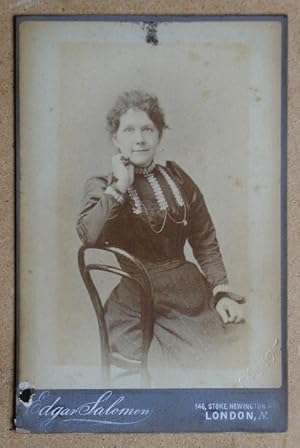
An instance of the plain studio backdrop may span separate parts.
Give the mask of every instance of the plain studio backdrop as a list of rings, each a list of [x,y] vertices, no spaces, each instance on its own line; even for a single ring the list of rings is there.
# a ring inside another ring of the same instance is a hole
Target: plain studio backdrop
[[[164,110],[170,129],[165,132],[160,147],[158,161],[174,160],[186,170],[202,190],[215,225],[232,289],[248,298],[245,310],[247,321],[219,363],[208,353],[208,363],[196,371],[174,372],[174,387],[277,387],[281,385],[280,246],[280,150],[281,28],[280,23],[236,21],[223,22],[163,23],[158,25],[158,46],[145,43],[145,31],[140,23],[119,23],[96,21],[28,21],[20,27],[20,201],[20,291],[19,304],[20,380],[27,379],[38,388],[95,388],[101,386],[100,351],[96,317],[77,268],[77,252],[80,245],[75,226],[85,180],[94,175],[107,174],[111,169],[111,158],[115,151],[106,130],[105,116],[119,94],[130,89],[143,89],[157,95]],[[106,274],[99,274],[97,281],[104,300],[117,280]],[[161,371],[159,388],[170,385],[170,372]],[[187,257],[192,259],[191,250],[187,248]]]

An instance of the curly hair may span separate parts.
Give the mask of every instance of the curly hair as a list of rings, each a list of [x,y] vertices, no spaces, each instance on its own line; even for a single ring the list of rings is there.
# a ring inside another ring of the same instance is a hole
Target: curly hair
[[[159,104],[158,98],[142,90],[130,90],[119,95],[113,107],[106,116],[107,124],[107,128],[111,136],[115,134],[119,128],[121,116],[126,113],[130,109],[137,109],[145,111],[156,127],[159,133],[159,137],[161,137],[164,129],[168,128],[163,111]]]

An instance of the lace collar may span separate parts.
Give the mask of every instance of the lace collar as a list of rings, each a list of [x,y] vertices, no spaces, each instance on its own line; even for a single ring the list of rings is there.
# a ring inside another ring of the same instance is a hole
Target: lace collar
[[[139,167],[135,166],[135,173],[138,174],[144,175],[146,176],[153,172],[155,168],[156,165],[153,159],[147,167]]]

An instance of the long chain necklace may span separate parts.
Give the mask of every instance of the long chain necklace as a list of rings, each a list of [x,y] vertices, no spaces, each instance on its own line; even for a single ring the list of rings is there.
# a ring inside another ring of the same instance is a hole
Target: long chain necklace
[[[185,227],[187,224],[187,210],[185,202],[179,189],[175,182],[163,168],[159,166],[158,168],[160,173],[162,174],[169,186],[173,194],[178,205],[183,208],[184,214],[183,219],[179,221],[175,220],[169,212],[169,206],[166,200],[165,196],[159,183],[157,179],[154,175],[153,170],[155,165],[151,163],[150,169],[144,169],[139,173],[144,175],[144,176],[149,183],[153,191],[160,210],[164,212],[164,218],[161,226],[158,231],[151,225],[149,213],[146,207],[142,202],[135,188],[132,185],[128,190],[128,194],[132,201],[132,210],[134,214],[138,215],[142,214],[142,210],[144,209],[146,213],[151,230],[155,233],[161,233],[165,227],[167,216],[169,216],[172,221],[177,224],[181,224],[182,223]]]

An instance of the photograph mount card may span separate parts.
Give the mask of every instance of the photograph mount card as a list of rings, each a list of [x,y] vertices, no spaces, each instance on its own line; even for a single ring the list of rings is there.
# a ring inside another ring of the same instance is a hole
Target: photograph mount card
[[[277,432],[287,430],[286,289],[287,25],[286,16],[17,16],[15,21],[16,75],[17,304],[16,430],[35,432]]]

